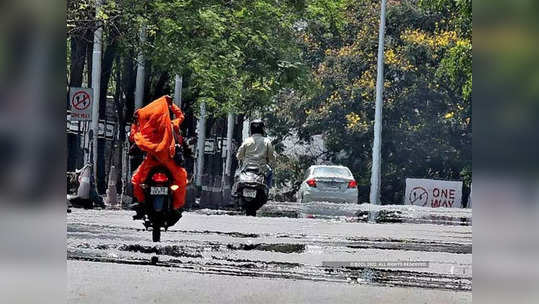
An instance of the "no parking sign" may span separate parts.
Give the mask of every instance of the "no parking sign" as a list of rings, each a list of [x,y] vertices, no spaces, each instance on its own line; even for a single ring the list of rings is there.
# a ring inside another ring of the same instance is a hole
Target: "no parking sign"
[[[77,88],[71,87],[69,96],[71,113],[71,120],[76,121],[86,121],[91,120],[91,116],[93,103],[93,90],[90,88]]]

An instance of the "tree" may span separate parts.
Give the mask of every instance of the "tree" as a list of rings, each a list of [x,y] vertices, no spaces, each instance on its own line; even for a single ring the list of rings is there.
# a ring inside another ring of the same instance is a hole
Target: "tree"
[[[422,177],[469,180],[471,172],[471,35],[471,19],[465,1],[458,5],[445,6],[424,0],[417,5],[408,1],[391,1],[388,5],[388,16],[385,52],[384,114],[382,144],[382,201],[400,203],[405,177]],[[366,1],[333,1],[334,9],[325,1],[313,1],[305,30],[299,33],[303,40],[305,56],[314,68],[312,74],[318,89],[312,94],[290,91],[282,96],[281,110],[276,113],[274,119],[286,125],[282,130],[285,136],[293,129],[306,142],[313,134],[323,134],[332,162],[350,166],[360,185],[367,187],[369,183],[374,112],[374,101],[379,3]],[[367,201],[368,191],[360,191],[361,201]]]

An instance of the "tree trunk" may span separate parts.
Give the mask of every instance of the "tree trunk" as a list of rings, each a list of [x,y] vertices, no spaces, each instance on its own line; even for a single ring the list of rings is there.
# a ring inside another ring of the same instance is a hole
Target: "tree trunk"
[[[153,76],[152,71],[152,65],[150,61],[145,61],[145,67],[144,88],[144,95],[142,103],[143,106],[147,104],[151,101],[152,101],[153,96],[151,91],[152,85]]]
[[[109,33],[107,36],[107,43],[101,65],[101,73],[100,96],[99,101],[94,101],[99,103],[99,118],[107,121],[107,95],[109,84],[111,78],[113,65],[117,52],[117,40],[115,34]],[[105,154],[106,146],[106,139],[98,139],[97,177],[99,193],[104,193],[105,189],[107,185],[106,180],[106,175],[109,171],[109,168],[106,168],[106,158]],[[113,150],[113,147],[111,147],[111,154]]]
[[[87,87],[89,87],[92,82],[92,68],[93,46],[93,39],[89,38],[87,42],[86,51],[87,65]],[[92,33],[91,37],[93,37],[93,31]]]
[[[134,112],[134,106],[135,96],[134,96],[136,84],[136,72],[133,57],[134,55],[131,51],[127,56],[123,58],[122,74],[121,85],[123,94],[125,97],[125,120],[130,122],[133,116]]]
[[[86,54],[86,50],[87,44],[84,40],[84,38],[77,35],[70,38],[70,44],[71,49],[70,60],[70,72],[69,87],[79,87],[82,85],[83,79],[84,66]]]
[[[100,112],[99,116],[105,119],[106,115],[106,104],[108,88],[112,73],[114,60],[117,55],[118,41],[116,35],[109,33],[108,38],[108,43],[103,57],[102,64],[102,74],[101,79],[99,107]]]
[[[170,93],[170,88],[168,84],[170,77],[169,73],[165,71],[160,73],[159,78],[156,84],[152,100],[153,100],[162,96]]]

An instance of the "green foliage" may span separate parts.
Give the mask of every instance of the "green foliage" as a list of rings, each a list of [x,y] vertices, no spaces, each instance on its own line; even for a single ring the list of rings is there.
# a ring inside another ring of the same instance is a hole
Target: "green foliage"
[[[284,86],[300,85],[302,74],[307,75],[306,70],[296,58],[300,57],[300,51],[294,42],[293,23],[297,7],[295,2],[288,6],[276,1],[266,0],[246,1],[153,1],[150,8],[152,15],[149,19],[150,27],[154,29],[152,48],[150,52],[153,63],[173,73],[184,73],[189,70],[192,85],[190,89],[198,93],[197,100],[206,102],[210,112],[220,116],[231,110],[241,113],[264,108],[270,104],[274,95]]]
[[[94,2],[89,0],[73,0],[68,3],[68,27],[80,28],[82,19],[86,20],[84,26],[95,27],[95,20],[101,21],[106,28],[119,32],[120,45],[119,49],[123,56],[132,56],[140,50],[144,51],[146,59],[151,67],[146,73],[158,74],[166,71],[169,75],[182,74],[189,78],[184,81],[190,85],[184,95],[192,97],[198,102],[206,101],[208,110],[216,116],[220,116],[232,110],[238,113],[246,113],[263,109],[272,104],[272,98],[283,87],[306,87],[309,70],[301,59],[301,51],[295,35],[298,18],[302,15],[306,5],[305,1],[297,0],[282,1],[270,0],[211,1],[173,0],[105,0],[102,8],[96,16]],[[146,28],[147,39],[144,45],[140,44],[139,33],[142,26]]]

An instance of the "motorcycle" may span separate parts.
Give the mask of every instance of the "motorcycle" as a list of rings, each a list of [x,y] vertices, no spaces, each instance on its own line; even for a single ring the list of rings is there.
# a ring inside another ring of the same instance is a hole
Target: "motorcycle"
[[[173,209],[172,203],[173,201],[172,194],[179,189],[178,185],[171,184],[172,178],[171,174],[167,168],[163,166],[157,166],[150,171],[146,180],[141,186],[145,193],[145,201],[142,207],[143,209],[143,223],[146,229],[152,227],[152,238],[153,242],[160,242],[161,232],[162,227],[166,232],[169,226],[173,226],[181,217],[181,211]]]
[[[260,208],[267,202],[269,189],[266,183],[266,176],[257,165],[248,165],[242,170],[241,170],[237,176],[236,187],[236,191],[240,207],[246,211],[246,215],[251,216],[256,216],[256,211]]]

